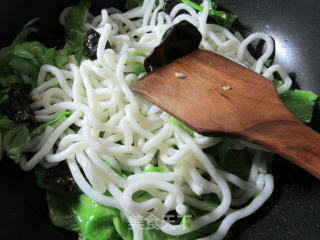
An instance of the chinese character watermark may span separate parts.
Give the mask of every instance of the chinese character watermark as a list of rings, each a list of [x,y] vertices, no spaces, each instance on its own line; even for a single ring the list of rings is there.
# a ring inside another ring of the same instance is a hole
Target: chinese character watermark
[[[158,230],[160,229],[161,219],[153,214],[150,215],[146,218],[144,220],[146,224],[146,229],[154,229]]]
[[[192,223],[192,216],[190,215],[182,215],[184,216],[176,215],[167,215],[159,217],[153,214],[151,214],[146,217],[144,217],[140,215],[134,215],[130,216],[129,227],[131,229],[135,228],[140,230],[145,229],[152,229],[159,230],[161,226],[164,227],[169,227],[173,228],[177,225],[181,224],[183,228],[190,228]]]

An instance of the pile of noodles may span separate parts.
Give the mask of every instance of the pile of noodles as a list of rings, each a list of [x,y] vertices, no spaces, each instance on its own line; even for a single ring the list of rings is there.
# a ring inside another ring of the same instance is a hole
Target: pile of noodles
[[[233,140],[234,149],[252,148],[254,155],[250,171],[249,179],[245,181],[234,175],[220,169],[215,159],[204,152],[205,149],[218,143],[221,139],[202,136],[196,133],[192,136],[166,120],[171,117],[165,112],[133,93],[128,87],[146,73],[134,74],[130,62],[143,63],[144,57],[133,53],[140,52],[148,54],[158,45],[164,32],[173,25],[183,20],[188,21],[197,27],[203,36],[200,48],[215,52],[233,60],[272,80],[275,71],[282,77],[284,84],[277,89],[280,93],[290,88],[292,82],[281,65],[273,65],[268,68],[263,64],[271,55],[274,48],[272,39],[264,33],[255,33],[244,39],[239,33],[233,34],[228,30],[215,24],[207,24],[209,1],[203,1],[203,11],[197,12],[185,3],[177,4],[169,15],[162,11],[163,0],[156,6],[154,0],[145,0],[142,6],[123,13],[113,8],[102,11],[100,16],[88,15],[84,24],[84,30],[94,29],[101,34],[97,52],[97,60],[83,60],[79,66],[72,55],[68,64],[61,69],[48,65],[42,65],[38,79],[38,86],[31,92],[36,120],[40,122],[46,122],[54,119],[66,110],[73,113],[69,116],[64,118],[52,126],[47,126],[44,132],[32,139],[26,151],[33,154],[29,160],[24,153],[21,160],[21,169],[29,170],[40,164],[47,169],[62,161],[66,161],[79,188],[91,199],[103,205],[120,209],[131,224],[135,239],[142,239],[143,232],[140,221],[135,220],[137,215],[146,218],[151,215],[162,219],[169,212],[174,210],[180,215],[184,215],[188,206],[196,211],[200,210],[206,213],[193,220],[191,226],[175,225],[162,220],[159,226],[160,230],[169,235],[181,235],[195,230],[224,217],[217,231],[204,239],[222,239],[226,234],[234,222],[255,212],[269,197],[273,190],[273,176],[267,172],[266,161],[269,155],[253,145]],[[257,59],[253,59],[246,47],[256,39],[265,41],[264,53]],[[218,206],[214,207],[201,200],[200,195],[215,193],[221,202]],[[150,194],[150,198],[141,202],[135,202],[132,198],[133,194],[142,190]],[[19,129],[18,127],[9,131],[4,138],[4,147],[8,147],[10,140]],[[164,168],[165,172],[142,172],[152,165]],[[130,173],[128,178],[121,177],[115,170]],[[68,8],[60,15],[60,20],[63,25]],[[210,174],[210,181],[203,177],[204,173]],[[182,9],[189,14],[176,14]],[[105,49],[107,41],[111,44],[111,48]]]

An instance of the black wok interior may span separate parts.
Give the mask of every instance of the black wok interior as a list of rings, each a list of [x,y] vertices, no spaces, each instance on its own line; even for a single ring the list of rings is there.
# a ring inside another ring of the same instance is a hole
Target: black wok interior
[[[301,89],[312,90],[320,96],[320,49],[318,42],[320,35],[319,23],[320,19],[320,0],[301,1],[297,0],[274,0],[264,1],[248,0],[244,1],[234,0],[215,0],[218,4],[239,16],[239,20],[234,26],[246,35],[256,31],[266,32],[274,38],[276,46],[276,57],[275,61],[284,65]],[[272,167],[275,178],[275,190],[273,195],[259,211],[251,216],[237,223],[233,229],[233,238],[246,240],[293,239],[306,239],[315,240],[320,238],[320,181],[282,159],[276,158]],[[54,227],[49,220],[44,191],[37,187],[33,173],[26,173],[19,169],[18,165],[7,159],[3,159],[0,163],[0,228],[0,239],[7,240],[34,239],[59,240],[70,239],[78,239],[76,234]],[[35,17],[40,17],[42,26],[48,29],[54,29],[58,32],[58,15],[63,8],[73,4],[78,1],[68,0],[42,1],[38,0],[11,0],[9,1],[1,1],[0,15],[1,25],[0,31],[1,35],[0,42],[1,47],[8,45],[26,22]],[[93,2],[93,11],[97,14],[100,7],[116,6],[123,9],[123,0],[98,0]],[[319,131],[320,116],[317,111],[312,126]]]

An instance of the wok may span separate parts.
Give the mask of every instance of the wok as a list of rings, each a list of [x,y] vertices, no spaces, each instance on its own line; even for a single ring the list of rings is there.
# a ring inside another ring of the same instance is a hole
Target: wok
[[[269,34],[274,38],[276,47],[276,55],[275,62],[281,63],[288,70],[295,81],[295,85],[305,90],[312,90],[320,96],[320,71],[319,64],[320,49],[318,42],[320,35],[318,24],[320,17],[320,1],[316,0],[301,1],[295,0],[275,0],[263,1],[248,0],[244,1],[232,0],[216,0],[222,7],[234,13],[238,14],[239,18],[234,27],[246,35],[252,32],[261,31]],[[233,229],[233,239],[260,239],[319,239],[320,233],[320,182],[316,179],[302,170],[281,159],[277,158],[271,167],[275,177],[275,189],[272,196],[259,211],[236,224]],[[6,240],[35,239],[58,240],[71,239],[78,239],[76,234],[55,227],[51,224],[48,214],[44,191],[37,187],[33,173],[26,173],[10,160],[4,159],[0,164],[0,187],[1,191],[0,212],[0,239]],[[42,26],[49,29],[58,29],[58,15],[63,8],[77,2],[70,0],[63,0],[47,1],[35,0],[27,1],[11,0],[9,1],[2,1],[0,11],[1,26],[0,31],[1,35],[0,42],[1,47],[8,45],[26,22],[35,17],[40,17]],[[97,14],[100,7],[114,6],[123,9],[124,5],[122,0],[98,0],[93,2],[93,12]],[[320,119],[320,114],[316,111],[312,126],[319,131]]]

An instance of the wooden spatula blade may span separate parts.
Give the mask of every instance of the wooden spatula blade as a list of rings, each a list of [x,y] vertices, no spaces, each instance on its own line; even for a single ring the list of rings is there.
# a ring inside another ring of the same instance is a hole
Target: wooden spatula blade
[[[151,102],[157,105],[197,132],[204,135],[224,135],[238,138],[256,143],[266,147],[286,158],[320,178],[320,135],[304,124],[299,120],[284,106],[279,98],[275,88],[269,80],[228,59],[208,51],[198,50],[157,69],[151,74],[136,82],[131,88]]]
[[[283,111],[276,111],[279,109],[283,110],[282,103],[278,97],[274,86],[270,81],[232,61],[211,52],[198,50],[158,69],[153,73],[148,75],[133,85],[132,89],[177,118],[196,131],[203,134],[233,134],[251,126],[270,120],[282,117]]]

